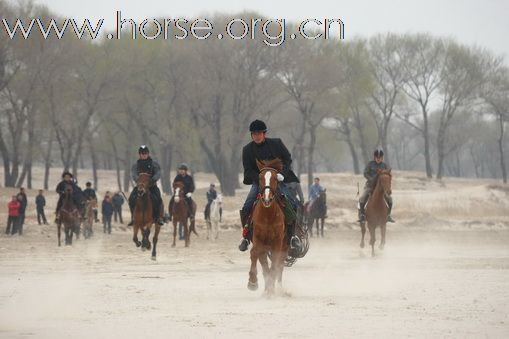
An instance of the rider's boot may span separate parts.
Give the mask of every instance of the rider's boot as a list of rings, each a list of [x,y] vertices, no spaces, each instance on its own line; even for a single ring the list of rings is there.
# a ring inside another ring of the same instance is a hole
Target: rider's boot
[[[358,222],[364,222],[366,221],[365,210],[365,203],[359,202],[359,218]]]
[[[289,227],[291,236],[290,244],[290,248],[293,249],[295,249],[300,252],[302,247],[302,244],[300,238],[296,235],[295,234],[295,223],[294,223],[291,225],[286,226]]]
[[[393,223],[396,221],[392,218],[391,214],[392,208],[392,204],[389,203],[388,206],[388,212],[387,221]]]
[[[238,247],[239,247],[239,250],[243,252],[247,250],[250,242],[249,237],[250,239],[251,233],[249,229],[249,224],[248,226],[247,221],[248,215],[242,210],[240,210],[240,216],[242,228],[242,237],[241,242]]]

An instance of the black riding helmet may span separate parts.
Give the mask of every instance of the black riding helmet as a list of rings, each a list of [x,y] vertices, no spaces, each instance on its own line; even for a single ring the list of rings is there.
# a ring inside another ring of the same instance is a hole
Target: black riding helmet
[[[138,150],[139,153],[149,153],[149,148],[145,145],[141,145]]]
[[[188,170],[188,165],[186,163],[182,163],[178,166],[178,170]]]
[[[68,171],[64,171],[62,174],[62,179],[67,175],[69,175],[72,179],[73,177],[73,175]]]
[[[382,148],[377,148],[374,152],[374,156],[378,158],[380,158],[384,156],[384,152]]]
[[[268,130],[266,125],[263,121],[259,120],[255,120],[250,124],[249,129],[249,130],[251,133],[256,132],[264,132],[264,134]]]

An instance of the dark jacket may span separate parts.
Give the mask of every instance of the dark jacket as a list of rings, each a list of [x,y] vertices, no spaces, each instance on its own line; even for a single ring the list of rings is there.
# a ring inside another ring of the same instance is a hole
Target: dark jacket
[[[132,166],[131,171],[131,177],[133,181],[137,182],[140,173],[149,173],[151,176],[153,184],[160,179],[161,173],[160,165],[150,157],[145,160],[140,159]]]
[[[107,216],[108,217],[112,215],[113,213],[113,204],[109,201],[105,199],[104,199],[102,203],[102,208],[101,212],[103,216]]]
[[[46,203],[45,198],[44,196],[39,194],[38,196],[37,194],[35,201],[37,209],[42,210],[45,206]]]
[[[95,190],[91,188],[86,188],[83,192],[83,194],[86,200],[88,200],[97,199]]]
[[[116,193],[116,194],[113,195],[112,202],[115,207],[119,208],[123,205],[124,201],[124,199],[121,194]]]
[[[26,194],[18,193],[18,199],[20,202],[19,212],[20,214],[24,214],[27,206],[27,198]],[[19,200],[19,196],[23,197],[21,198],[23,199]]]
[[[386,163],[382,162],[379,164],[376,163],[376,161],[372,160],[367,165],[364,171],[364,177],[368,180],[367,184],[370,185],[374,184],[374,179],[376,178],[378,169],[385,170],[391,169],[390,168]]]
[[[69,184],[72,186],[73,190],[74,193],[79,192],[80,196],[81,194],[82,196],[83,192],[79,186],[73,181],[72,181],[68,183],[64,180],[62,180],[57,186],[56,188],[56,192],[60,195],[64,194],[66,185]]]
[[[243,147],[242,156],[244,171],[244,176],[243,183],[247,185],[251,185],[258,182],[259,170],[256,163],[256,159],[261,160],[271,160],[279,158],[283,161],[283,169],[281,173],[284,177],[284,183],[299,182],[298,178],[291,169],[291,165],[292,161],[290,153],[280,138],[266,138],[264,142],[260,145],[258,145],[253,141]]]
[[[184,194],[186,194],[190,192],[194,192],[195,188],[194,181],[193,177],[189,175],[183,176],[179,174],[177,174],[173,181],[173,185],[176,182],[180,181],[180,182],[184,183]]]
[[[210,190],[206,193],[207,201],[209,204],[213,202],[212,201],[216,199],[217,197],[217,191],[212,191]]]

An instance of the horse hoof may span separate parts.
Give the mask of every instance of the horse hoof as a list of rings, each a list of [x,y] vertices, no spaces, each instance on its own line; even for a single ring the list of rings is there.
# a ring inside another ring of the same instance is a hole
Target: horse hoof
[[[152,256],[151,259],[151,260],[156,261],[156,256]]]
[[[141,242],[136,242],[135,245],[136,243],[136,247],[140,247],[141,246]]]
[[[140,249],[144,252],[147,250],[145,249],[147,248],[143,247]]]
[[[173,248],[177,246],[174,244],[171,245],[172,249]]]
[[[249,281],[248,284],[248,286],[247,286],[250,291],[256,291],[258,288],[258,282],[253,283]]]
[[[365,244],[363,243],[361,243],[360,246],[360,248],[365,248]]]

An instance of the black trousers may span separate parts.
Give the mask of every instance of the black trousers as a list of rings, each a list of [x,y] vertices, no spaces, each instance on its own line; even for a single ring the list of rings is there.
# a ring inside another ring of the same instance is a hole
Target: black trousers
[[[8,218],[6,232],[4,233],[9,234],[15,234],[17,230],[18,217],[14,216],[9,216]]]
[[[47,220],[45,215],[44,208],[37,208],[37,214],[38,224],[41,225],[41,221],[42,219],[42,223],[47,224]]]

